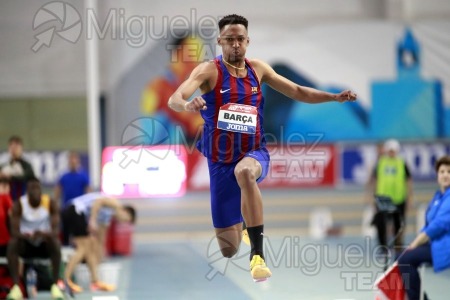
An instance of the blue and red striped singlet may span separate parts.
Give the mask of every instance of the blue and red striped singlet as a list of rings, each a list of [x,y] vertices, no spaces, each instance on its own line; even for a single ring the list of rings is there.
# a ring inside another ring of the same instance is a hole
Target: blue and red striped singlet
[[[264,98],[262,94],[260,83],[254,70],[249,61],[245,58],[245,64],[247,68],[247,76],[243,78],[237,78],[231,75],[228,71],[222,60],[222,54],[214,59],[214,62],[218,71],[217,83],[213,90],[201,96],[206,102],[207,110],[200,112],[205,122],[201,139],[197,143],[197,148],[205,156],[213,162],[231,163],[239,160],[248,152],[265,146],[266,142],[264,137],[263,118]]]

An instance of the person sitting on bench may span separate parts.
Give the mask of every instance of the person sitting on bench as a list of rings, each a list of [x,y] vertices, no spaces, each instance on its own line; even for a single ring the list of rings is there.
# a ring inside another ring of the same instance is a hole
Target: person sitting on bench
[[[19,299],[23,299],[23,295],[19,286],[19,257],[27,259],[36,258],[50,258],[53,275],[53,283],[51,287],[51,295],[53,299],[63,300],[64,296],[57,284],[61,259],[61,253],[60,244],[58,239],[59,229],[59,212],[55,203],[46,195],[42,195],[41,185],[38,179],[32,178],[27,181],[27,193],[14,203],[11,216],[11,236],[7,250],[7,259],[10,272],[14,285],[6,298],[12,300]]]
[[[450,156],[444,156],[436,162],[437,181],[440,187],[430,202],[425,217],[425,225],[403,254],[399,257],[398,262],[399,268],[409,300],[416,300],[420,299],[421,281],[418,271],[418,267],[424,263],[432,264],[435,272],[440,272],[450,267],[450,254],[449,250],[450,242]],[[425,293],[424,300],[428,299]]]

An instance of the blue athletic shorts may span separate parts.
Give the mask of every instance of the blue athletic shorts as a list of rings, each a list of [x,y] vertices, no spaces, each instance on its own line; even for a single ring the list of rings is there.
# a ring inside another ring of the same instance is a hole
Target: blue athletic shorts
[[[243,220],[241,213],[241,195],[240,188],[235,177],[234,172],[235,167],[239,161],[232,163],[224,163],[212,162],[208,159],[208,163],[210,178],[211,204],[211,208],[213,224],[215,228],[225,228],[242,222]],[[266,148],[261,148],[249,152],[243,157],[250,157],[255,159],[261,164],[262,168],[261,176],[257,180],[258,183],[262,181],[267,175],[269,167],[270,157]]]

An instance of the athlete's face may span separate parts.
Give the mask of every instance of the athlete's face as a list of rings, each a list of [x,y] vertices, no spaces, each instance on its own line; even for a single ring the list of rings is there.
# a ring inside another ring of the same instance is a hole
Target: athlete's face
[[[34,181],[30,181],[27,186],[28,199],[31,206],[33,207],[37,207],[40,205],[41,197],[41,187],[39,182]]]
[[[449,186],[450,188],[450,165],[444,165],[444,164],[439,167],[437,174],[438,183],[442,191],[445,191]]]
[[[8,148],[9,146],[9,152],[12,158],[17,159],[21,157],[22,156],[23,148],[22,144],[14,141],[12,142],[10,142]]]
[[[244,25],[238,24],[234,24],[230,25],[226,25],[222,30],[217,40],[222,49],[223,56],[225,60],[231,63],[236,62],[240,62],[244,60],[246,51],[249,41],[248,33]]]
[[[80,165],[80,159],[78,154],[76,153],[70,153],[69,160],[69,165],[70,169],[74,171],[78,169]]]

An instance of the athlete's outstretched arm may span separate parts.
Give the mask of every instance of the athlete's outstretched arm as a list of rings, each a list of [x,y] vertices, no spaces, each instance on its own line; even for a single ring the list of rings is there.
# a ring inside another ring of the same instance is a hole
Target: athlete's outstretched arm
[[[255,67],[256,67],[262,75],[261,78],[261,82],[265,82],[274,89],[287,96],[295,100],[313,104],[334,101],[342,102],[349,101],[356,101],[356,94],[348,90],[340,92],[342,93],[336,94],[330,93],[312,88],[301,86],[276,73],[268,64],[259,60],[254,60]]]
[[[187,101],[195,92],[197,89],[207,81],[210,75],[211,66],[209,62],[204,62],[195,68],[190,75],[188,79],[183,82],[169,99],[168,102],[168,106],[173,110],[178,112],[185,111],[189,111],[196,112],[206,109],[206,104],[205,100],[200,97],[196,97],[190,101]]]

